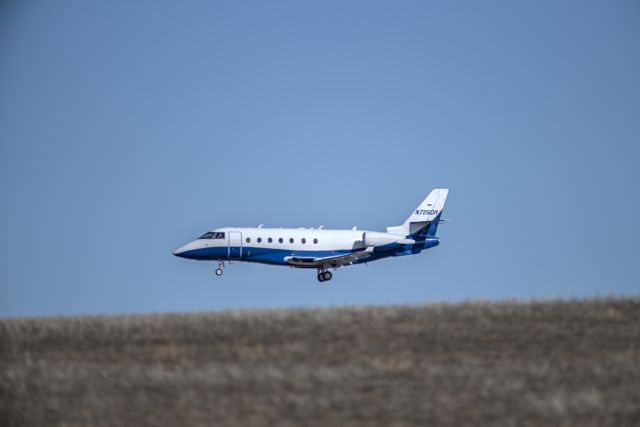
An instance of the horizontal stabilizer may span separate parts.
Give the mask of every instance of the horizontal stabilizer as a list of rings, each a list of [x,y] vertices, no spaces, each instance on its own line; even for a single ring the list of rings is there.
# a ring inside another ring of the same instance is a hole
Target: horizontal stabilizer
[[[396,243],[403,245],[411,245],[416,243],[417,242],[413,239],[402,239],[395,242]]]

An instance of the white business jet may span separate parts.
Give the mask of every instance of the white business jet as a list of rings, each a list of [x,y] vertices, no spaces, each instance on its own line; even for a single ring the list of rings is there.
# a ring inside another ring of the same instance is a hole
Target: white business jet
[[[428,196],[412,213],[406,221],[400,226],[387,227],[386,232],[351,229],[297,228],[266,228],[262,226],[255,228],[225,227],[209,231],[198,238],[174,251],[174,255],[183,258],[217,262],[216,275],[221,277],[226,261],[242,261],[299,268],[316,269],[318,281],[323,282],[331,280],[332,276],[330,269],[375,261],[384,258],[419,254],[422,250],[432,248],[439,244],[439,239],[436,234],[449,189],[434,189]]]

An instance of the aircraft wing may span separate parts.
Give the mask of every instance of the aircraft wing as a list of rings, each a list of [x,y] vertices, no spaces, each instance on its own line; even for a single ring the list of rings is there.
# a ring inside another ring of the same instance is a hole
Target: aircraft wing
[[[354,261],[360,258],[365,258],[370,256],[374,249],[374,246],[368,246],[365,250],[351,253],[324,257],[303,257],[293,256],[285,257],[284,261],[288,264],[296,266],[309,266],[329,268],[330,267],[336,267],[350,264]]]

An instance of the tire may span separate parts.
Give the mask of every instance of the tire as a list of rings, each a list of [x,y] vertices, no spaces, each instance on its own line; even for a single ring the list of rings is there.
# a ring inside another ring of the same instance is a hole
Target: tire
[[[323,276],[323,273],[319,273],[317,276],[318,281],[320,282],[324,282],[325,280]]]
[[[224,271],[220,268],[217,268],[215,271],[216,276],[222,276],[223,272]]]
[[[332,279],[332,273],[329,271],[325,271],[327,272],[322,273],[323,279],[323,281],[328,281]]]

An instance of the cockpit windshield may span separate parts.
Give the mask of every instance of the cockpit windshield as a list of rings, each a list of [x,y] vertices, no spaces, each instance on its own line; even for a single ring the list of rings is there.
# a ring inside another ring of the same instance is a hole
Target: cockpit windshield
[[[224,239],[225,237],[225,233],[223,232],[208,232],[198,238],[201,239]]]

